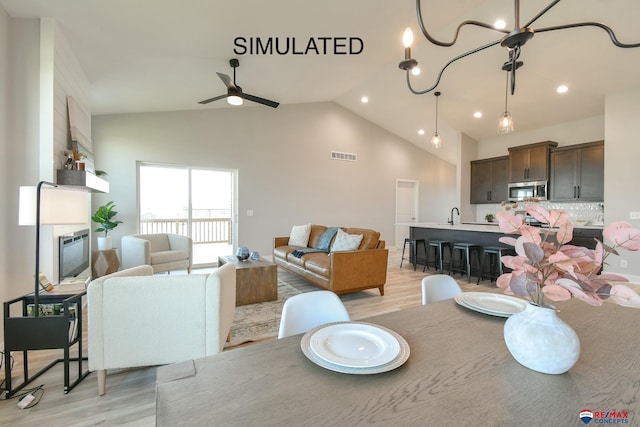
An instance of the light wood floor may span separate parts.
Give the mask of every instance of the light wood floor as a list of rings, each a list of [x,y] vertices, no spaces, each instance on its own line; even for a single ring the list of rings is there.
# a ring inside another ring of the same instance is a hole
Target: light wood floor
[[[70,426],[113,425],[155,426],[155,390],[156,368],[141,368],[109,372],[107,376],[107,393],[101,397],[97,395],[97,376],[93,372],[68,394],[63,394],[63,366],[60,362],[27,387],[43,384],[45,393],[39,403],[31,409],[22,410],[17,407],[17,399],[0,400],[0,426],[46,426],[63,425]],[[421,281],[425,275],[420,265],[414,273],[412,265],[405,261],[400,269],[401,251],[390,249],[388,269],[384,298],[375,290],[348,294],[341,297],[353,320],[359,320],[376,315],[404,309],[421,304]],[[62,352],[55,349],[29,352],[30,372],[34,373],[51,360],[62,356]],[[279,269],[279,273],[287,282],[304,292],[318,289]],[[464,290],[495,290],[495,285],[486,280],[477,287],[474,280],[469,284],[459,276],[455,277]],[[21,365],[21,353],[16,353],[13,378],[19,379],[22,374]],[[0,377],[4,377],[4,368]],[[434,273],[432,268],[428,273]]]

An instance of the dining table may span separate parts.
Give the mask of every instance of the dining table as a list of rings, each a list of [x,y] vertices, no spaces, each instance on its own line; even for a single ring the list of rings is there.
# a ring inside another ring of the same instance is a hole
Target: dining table
[[[391,312],[361,320],[365,324],[377,325],[399,335],[408,344],[408,359],[395,368],[381,372],[337,372],[313,361],[303,350],[310,333],[271,340],[224,351],[212,356],[161,367],[157,370],[156,403],[156,426],[198,425],[233,426],[425,426],[430,425],[481,426],[578,426],[587,424],[589,414],[593,414],[594,423],[640,425],[640,310],[606,302],[598,308],[577,300],[555,303],[559,317],[572,327],[580,339],[581,353],[577,362],[567,373],[556,375],[544,374],[522,366],[511,355],[504,341],[503,330],[507,317],[483,313],[459,304],[458,298]]]

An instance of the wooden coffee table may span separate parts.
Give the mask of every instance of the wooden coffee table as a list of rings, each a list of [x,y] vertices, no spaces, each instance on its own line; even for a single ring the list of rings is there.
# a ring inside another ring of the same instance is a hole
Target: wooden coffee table
[[[277,268],[276,264],[262,259],[254,260],[239,261],[236,256],[229,255],[227,256],[219,256],[217,265],[221,266],[227,263],[233,263],[236,267],[236,306],[251,304],[268,301],[272,301],[278,299],[277,286]]]

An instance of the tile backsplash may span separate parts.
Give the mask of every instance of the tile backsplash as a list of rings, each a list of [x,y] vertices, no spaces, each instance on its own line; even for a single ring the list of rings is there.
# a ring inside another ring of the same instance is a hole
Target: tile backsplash
[[[536,203],[548,210],[555,209],[560,209],[568,212],[572,220],[582,219],[586,220],[595,225],[602,225],[604,214],[604,204],[601,202],[586,202],[564,203],[557,203],[545,201]],[[490,213],[495,215],[497,212],[505,210],[500,204],[477,204],[476,207],[476,221],[480,222],[485,221],[485,215]],[[518,202],[518,206],[514,210],[520,210],[530,203],[524,202]]]

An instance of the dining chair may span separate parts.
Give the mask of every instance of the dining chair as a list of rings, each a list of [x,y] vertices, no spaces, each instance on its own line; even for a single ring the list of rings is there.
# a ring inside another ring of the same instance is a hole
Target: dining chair
[[[345,307],[339,297],[334,293],[330,291],[314,291],[294,296],[286,300],[283,307],[279,330],[278,339],[293,335],[307,332],[317,326],[328,323],[342,321],[349,321],[350,317]]]
[[[451,276],[442,274],[425,276],[422,280],[422,305],[453,298],[462,291],[459,285]]]

